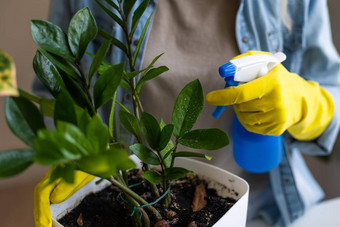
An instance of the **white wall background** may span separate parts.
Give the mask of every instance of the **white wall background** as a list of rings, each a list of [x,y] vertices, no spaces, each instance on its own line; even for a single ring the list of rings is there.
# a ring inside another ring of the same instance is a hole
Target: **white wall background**
[[[33,41],[30,35],[30,28],[29,23],[30,19],[47,19],[49,0],[27,0],[23,1],[15,0],[8,1],[0,0],[0,49],[4,50],[13,56],[17,66],[18,86],[25,90],[30,91],[34,73],[32,69],[32,60],[36,50],[36,46]],[[306,157],[308,164],[311,168],[314,175],[321,184],[326,193],[326,198],[331,198],[340,196],[340,181],[338,175],[340,172],[340,140],[339,138],[330,161],[323,161],[314,157]],[[47,169],[39,166],[31,166],[29,170],[17,177],[6,180],[0,180],[0,198],[2,205],[5,197],[11,197],[11,194],[5,195],[1,193],[5,189],[10,190],[15,187],[20,187],[28,184],[31,185],[27,190],[32,194],[34,185]],[[24,147],[24,144],[11,133],[6,124],[4,114],[4,98],[0,96],[0,151],[8,149],[19,148]],[[340,25],[340,18],[338,14],[340,10],[340,1],[334,0],[329,0],[328,2],[333,33],[333,39],[339,51],[340,49],[340,30],[338,29]],[[0,214],[0,220],[4,221],[4,218],[12,219],[17,216],[5,216]],[[32,203],[29,207],[29,215],[32,219]],[[30,218],[30,224],[21,226],[32,226],[32,221]],[[32,198],[32,199],[25,202],[33,203],[33,193]],[[20,226],[18,225],[5,224],[5,226]],[[23,201],[18,199],[18,206]],[[18,198],[17,195],[13,197]]]

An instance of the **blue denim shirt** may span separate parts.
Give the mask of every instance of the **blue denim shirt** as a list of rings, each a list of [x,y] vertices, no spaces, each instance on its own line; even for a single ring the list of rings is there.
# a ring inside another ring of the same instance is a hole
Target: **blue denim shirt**
[[[271,188],[267,194],[268,197],[273,196],[275,202],[259,212],[272,224],[280,222],[287,225],[302,215],[306,209],[323,199],[324,193],[310,173],[301,155],[302,152],[312,155],[326,155],[330,153],[337,137],[339,128],[340,108],[340,60],[337,52],[332,42],[328,12],[326,0],[288,0],[288,11],[292,20],[292,30],[290,31],[283,25],[280,15],[280,0],[241,0],[236,20],[236,37],[239,49],[241,53],[251,50],[259,50],[271,52],[282,51],[288,56],[284,64],[287,69],[298,74],[307,80],[317,81],[332,94],[335,104],[335,113],[332,121],[323,134],[313,141],[298,141],[291,137],[287,132],[284,136],[285,154],[280,166],[270,172]],[[69,21],[74,13],[85,6],[89,6],[96,19],[98,26],[110,33],[120,40],[124,40],[122,31],[99,7],[93,0],[72,1],[68,0],[51,0],[50,20],[66,30]],[[135,32],[134,39],[138,40],[148,16],[154,11],[156,4],[155,0],[151,1]],[[124,54],[114,46],[107,60],[114,64],[127,60]],[[124,89],[120,89],[116,98],[125,105],[132,108],[131,96]],[[131,138],[124,132],[117,121],[116,133],[120,140],[128,143]],[[101,40],[97,37],[88,48],[88,51],[94,53],[99,47]],[[145,42],[142,46],[136,61],[136,66],[140,66]],[[83,64],[85,71],[89,69],[91,57],[85,57]],[[105,116],[110,111],[104,106],[100,113]],[[35,83],[35,91],[39,94],[40,87]],[[137,6],[142,0],[137,0]]]

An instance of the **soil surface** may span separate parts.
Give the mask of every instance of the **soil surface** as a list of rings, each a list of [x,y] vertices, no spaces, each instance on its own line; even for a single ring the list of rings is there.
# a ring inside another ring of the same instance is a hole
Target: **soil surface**
[[[184,178],[177,180],[171,184],[171,190],[172,202],[169,209],[165,209],[159,201],[153,206],[161,213],[164,218],[165,225],[156,225],[162,227],[192,227],[211,226],[219,220],[231,207],[236,201],[230,198],[225,198],[219,197],[214,189],[208,189],[205,181],[192,174]],[[90,194],[83,200],[79,206],[74,209],[68,214],[58,221],[66,227],[77,227],[81,226],[92,227],[109,227],[113,226],[122,227],[132,227],[131,212],[127,208],[131,210],[132,206],[125,200],[119,189],[113,186],[109,186],[103,190],[94,194]],[[206,188],[206,195],[204,198],[207,202],[206,206],[199,211],[193,212],[191,205],[195,194],[195,189],[202,181]],[[149,202],[153,202],[154,200],[149,192],[148,185],[144,183],[131,188]],[[129,178],[129,184],[132,185],[140,182],[142,178],[134,172]],[[157,221],[150,216],[151,226],[155,226]]]

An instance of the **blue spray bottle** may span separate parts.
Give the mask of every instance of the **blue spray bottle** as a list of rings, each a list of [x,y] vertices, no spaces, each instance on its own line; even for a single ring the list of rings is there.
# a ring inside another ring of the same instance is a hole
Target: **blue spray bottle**
[[[276,136],[263,135],[247,131],[241,124],[236,116],[233,122],[233,155],[236,162],[240,167],[250,172],[257,173],[261,173],[269,171],[277,166],[281,162],[283,155],[283,139],[282,135]],[[234,59],[219,68],[219,75],[225,79],[226,83],[225,87],[233,86],[237,86],[240,82],[244,83],[249,82],[257,78],[265,75],[278,64],[285,60],[286,56],[281,51],[273,55],[259,54],[246,56]],[[216,119],[220,116],[227,106],[217,106],[212,114]]]

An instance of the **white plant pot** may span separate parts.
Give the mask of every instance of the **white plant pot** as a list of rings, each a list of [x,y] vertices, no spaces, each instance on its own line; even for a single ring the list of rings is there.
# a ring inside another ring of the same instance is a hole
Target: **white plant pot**
[[[231,173],[215,166],[191,159],[183,158],[177,158],[175,164],[179,167],[186,167],[210,182],[208,186],[216,189],[220,196],[233,198],[237,201],[220,220],[213,225],[215,227],[244,227],[246,224],[247,209],[248,205],[249,187],[246,181]],[[74,193],[70,198],[63,202],[58,204],[51,204],[51,212],[53,223],[53,227],[62,227],[63,225],[56,221],[60,219],[74,208],[79,205],[84,198],[90,193],[99,191],[107,186],[111,183],[107,181],[102,181],[98,186],[94,183],[99,179],[95,179]],[[139,159],[134,155],[130,157],[139,165]]]

